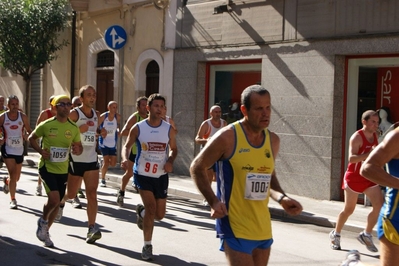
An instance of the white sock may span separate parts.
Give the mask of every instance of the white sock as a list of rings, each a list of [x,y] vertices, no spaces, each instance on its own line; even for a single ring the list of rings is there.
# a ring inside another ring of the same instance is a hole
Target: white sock
[[[153,244],[152,243],[152,241],[144,241],[144,246],[149,245]]]
[[[140,215],[143,219],[145,215],[145,209],[143,209],[140,213]]]
[[[372,236],[371,234],[366,232],[367,231],[362,231],[365,233],[363,234],[369,237]]]

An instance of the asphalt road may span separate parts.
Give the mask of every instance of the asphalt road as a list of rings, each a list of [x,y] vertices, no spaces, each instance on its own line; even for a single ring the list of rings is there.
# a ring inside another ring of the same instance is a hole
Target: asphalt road
[[[227,265],[224,254],[218,250],[219,242],[215,237],[214,226],[214,221],[209,218],[209,212],[207,208],[201,205],[201,201],[170,196],[167,205],[167,215],[161,222],[157,222],[154,231],[153,241],[155,260],[151,262],[145,262],[141,260],[140,255],[143,244],[142,231],[138,229],[135,223],[136,217],[134,210],[136,205],[141,200],[137,194],[127,193],[124,207],[120,208],[115,203],[116,189],[108,187],[98,189],[99,209],[97,219],[97,223],[102,232],[103,237],[92,246],[84,242],[87,231],[86,200],[82,199],[83,209],[73,209],[71,205],[67,204],[64,211],[64,217],[50,229],[51,238],[56,246],[52,249],[43,247],[41,242],[36,238],[37,221],[46,198],[45,196],[39,197],[34,195],[37,177],[35,168],[24,167],[22,176],[18,184],[17,200],[19,205],[19,210],[9,210],[9,196],[0,191],[0,265],[145,265],[149,264],[162,265]],[[348,249],[358,249],[362,254],[363,261],[378,266],[378,259],[356,240],[356,234],[351,232],[343,232],[342,243],[343,251],[334,251],[329,248],[328,232],[332,229],[285,219],[281,220],[273,219],[274,242],[269,265],[338,265],[344,258]],[[0,171],[2,177],[5,173],[3,167]]]

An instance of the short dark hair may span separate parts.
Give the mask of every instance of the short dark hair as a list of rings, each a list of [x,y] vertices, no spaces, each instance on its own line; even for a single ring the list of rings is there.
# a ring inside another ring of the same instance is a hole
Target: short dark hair
[[[255,93],[259,95],[263,95],[267,94],[270,95],[270,92],[260,85],[251,85],[244,89],[244,90],[241,95],[241,104],[244,105],[247,110],[249,110],[251,106],[250,98],[253,93]]]
[[[377,112],[373,110],[368,110],[364,112],[363,113],[361,119],[367,121],[373,116],[378,116],[378,112]]]
[[[142,101],[143,100],[148,101],[147,97],[143,96],[142,96],[138,98],[137,97],[136,104],[136,108],[139,108],[141,100]]]
[[[151,94],[148,98],[148,105],[151,106],[154,100],[163,100],[165,105],[166,101],[165,97],[164,97],[161,95],[157,93],[153,93],[155,94]]]
[[[81,87],[79,91],[79,96],[83,98],[84,94],[84,92],[89,88],[93,88],[94,90],[94,86],[90,85],[85,85]]]

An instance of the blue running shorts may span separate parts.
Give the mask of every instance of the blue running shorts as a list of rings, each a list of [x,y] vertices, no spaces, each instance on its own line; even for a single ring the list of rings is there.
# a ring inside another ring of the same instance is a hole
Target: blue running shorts
[[[225,243],[232,249],[236,251],[246,253],[252,255],[253,250],[257,248],[264,249],[269,249],[273,243],[273,239],[263,240],[248,240],[240,238],[236,238],[232,237],[233,238],[222,238],[220,242],[220,246],[219,250],[224,252],[224,243]]]

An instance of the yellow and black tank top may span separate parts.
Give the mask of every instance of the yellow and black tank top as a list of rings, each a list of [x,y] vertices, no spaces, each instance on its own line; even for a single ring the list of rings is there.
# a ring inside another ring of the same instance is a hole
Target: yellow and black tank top
[[[137,123],[145,119],[146,118],[142,118],[137,110],[134,114],[133,112],[133,116],[136,116],[136,123]],[[136,141],[132,146],[131,153],[135,155],[137,154],[137,148]]]
[[[235,146],[232,154],[230,158],[217,162],[217,195],[220,201],[226,204],[228,211],[228,216],[221,219],[217,219],[216,224],[217,236],[221,238],[227,238],[232,237],[250,240],[264,240],[272,238],[270,214],[268,206],[271,176],[274,170],[274,158],[271,146],[270,133],[266,128],[264,131],[264,139],[261,145],[255,147],[249,143],[240,122],[236,122],[231,125],[235,133]]]

